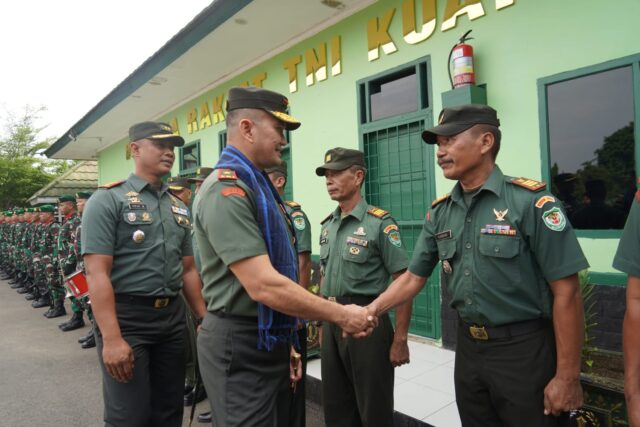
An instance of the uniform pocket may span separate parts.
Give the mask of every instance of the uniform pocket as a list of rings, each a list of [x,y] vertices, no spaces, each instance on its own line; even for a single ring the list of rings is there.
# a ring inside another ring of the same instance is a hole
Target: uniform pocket
[[[517,255],[520,253],[520,238],[496,235],[480,235],[478,250],[481,255],[476,261],[482,263],[478,265],[477,270],[486,283],[491,283],[500,286],[509,286],[514,283],[519,282],[521,277]]]
[[[347,261],[358,263],[363,263],[367,260],[369,253],[369,248],[364,247],[357,245],[347,244],[343,252],[343,259]]]

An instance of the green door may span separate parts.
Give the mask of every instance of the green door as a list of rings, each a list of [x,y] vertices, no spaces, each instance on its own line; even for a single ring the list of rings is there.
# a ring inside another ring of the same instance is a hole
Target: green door
[[[402,237],[410,257],[422,228],[427,210],[434,199],[434,148],[421,140],[421,132],[433,123],[432,110],[429,105],[428,62],[424,59],[358,82],[359,95],[360,133],[361,148],[364,152],[367,164],[367,172],[364,189],[368,203],[389,211],[398,223]],[[427,284],[414,299],[410,333],[438,340],[441,336],[441,323],[439,269],[436,269]]]

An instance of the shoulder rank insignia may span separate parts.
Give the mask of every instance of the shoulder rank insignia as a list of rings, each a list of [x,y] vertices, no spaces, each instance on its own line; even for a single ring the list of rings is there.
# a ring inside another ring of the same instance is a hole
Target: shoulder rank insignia
[[[327,217],[322,220],[320,224],[323,224],[332,218],[333,214],[333,213],[334,212],[330,213]]]
[[[296,208],[300,209],[301,205],[294,201],[285,201],[286,204],[290,207],[295,209]]]
[[[97,188],[104,188],[108,189],[113,188],[120,185],[126,181],[123,180],[121,181],[117,181],[101,185]]]
[[[519,186],[534,192],[536,192],[546,188],[546,183],[526,178],[521,177],[519,178],[512,178],[511,183]]]
[[[383,218],[389,214],[388,212],[380,208],[374,207],[372,207],[368,209],[367,213],[378,218]]]
[[[450,197],[450,193],[448,193],[434,200],[431,205],[432,208],[436,206]]]
[[[230,169],[218,169],[218,179],[221,180],[236,180],[238,179],[237,175],[235,171]]]

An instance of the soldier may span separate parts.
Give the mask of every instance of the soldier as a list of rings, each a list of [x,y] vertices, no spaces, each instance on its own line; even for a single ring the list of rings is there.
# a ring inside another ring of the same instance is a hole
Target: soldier
[[[37,221],[38,213],[36,212],[36,208],[29,208],[26,210],[27,220],[27,229],[26,229],[22,239],[22,243],[24,255],[24,260],[27,279],[26,287],[29,291],[25,296],[25,300],[32,300],[36,299],[36,289],[34,281],[33,268],[33,254],[31,250],[31,245],[37,225]]]
[[[59,198],[59,212],[64,216],[60,229],[57,242],[57,253],[60,276],[62,280],[67,276],[76,271],[77,258],[72,245],[72,238],[81,220],[76,211],[76,200],[75,195],[64,195]],[[73,315],[68,321],[57,326],[64,332],[78,329],[84,326],[83,311],[83,305],[71,294],[69,298]]]
[[[54,318],[66,315],[66,311],[64,305],[65,293],[58,269],[57,246],[58,237],[60,229],[60,224],[54,221],[55,207],[52,205],[45,205],[40,207],[43,224],[39,241],[39,247],[41,275],[44,275],[44,279],[49,295],[50,309],[42,315],[48,318]]]
[[[338,206],[322,223],[320,243],[320,260],[322,275],[321,291],[323,296],[342,304],[354,303],[365,307],[385,290],[392,277],[396,278],[406,270],[408,261],[397,224],[387,211],[367,204],[360,194],[367,170],[362,151],[337,147],[326,152],[324,164],[316,169],[316,175],[325,177],[327,190],[331,199],[338,202]],[[368,340],[342,339],[340,328],[328,324],[323,325],[322,360],[323,407],[327,426],[393,426],[393,411],[394,367],[410,362],[407,339],[411,313],[411,303],[406,303],[397,309],[395,333],[387,314],[379,316],[379,325]]]
[[[581,350],[584,336],[583,309],[577,272],[589,267],[559,199],[545,190],[545,184],[530,179],[506,177],[494,162],[499,150],[501,135],[496,110],[484,105],[465,105],[443,109],[437,126],[422,133],[423,141],[438,145],[437,160],[446,178],[458,181],[451,193],[434,201],[426,216],[408,271],[395,281],[369,308],[379,314],[412,297],[421,289],[437,263],[441,261],[444,280],[452,295],[451,306],[457,310],[459,319],[454,379],[458,409],[463,426],[492,425],[543,426],[557,425],[560,413],[579,408],[582,404],[582,391],[579,380]]]
[[[133,125],[129,130],[130,147],[136,170],[127,180],[102,186],[88,201],[83,214],[81,243],[93,311],[97,325],[96,336],[99,359],[103,375],[104,420],[107,425],[128,426],[181,426],[183,406],[185,327],[185,306],[178,294],[182,289],[191,309],[201,318],[206,311],[201,292],[201,283],[194,263],[191,244],[189,210],[179,199],[169,193],[161,178],[171,171],[175,158],[174,148],[184,145],[184,139],[174,134],[168,123],[144,122]]]
[[[166,181],[169,186],[169,190],[173,195],[177,197],[188,207],[190,206],[192,194],[189,181],[186,177],[171,177]]]
[[[285,209],[294,227],[297,244],[299,271],[299,277],[298,284],[308,290],[311,278],[311,229],[309,220],[299,204],[293,201],[284,201],[284,192],[288,177],[287,164],[284,159],[280,165],[265,170],[271,182],[284,202]],[[297,332],[300,345],[299,349],[302,363],[302,376],[298,385],[291,388],[291,417],[288,425],[306,427],[306,403],[305,398],[307,355],[307,333],[306,322],[301,320]]]
[[[203,182],[212,172],[214,168],[204,167],[199,167],[196,171],[196,176],[192,177],[193,178],[188,178],[188,182],[195,184],[195,193],[197,194]]]
[[[202,262],[203,292],[208,310],[198,337],[198,353],[203,380],[211,404],[214,425],[228,427],[285,426],[288,422],[289,385],[299,380],[302,366],[292,350],[297,322],[296,316],[338,322],[348,334],[369,330],[376,323],[362,307],[339,305],[319,298],[298,286],[298,262],[292,225],[275,190],[263,173],[264,169],[278,165],[281,161],[281,149],[287,144],[283,131],[297,129],[301,124],[287,113],[288,99],[279,94],[265,89],[251,88],[232,88],[229,92],[226,119],[228,142],[213,173],[204,182],[194,204],[195,231]]]
[[[37,221],[35,221],[35,226],[30,244],[30,251],[33,255],[32,267],[34,280],[34,284],[33,291],[35,298],[31,305],[34,308],[38,308],[50,306],[50,295],[47,286],[46,276],[44,273],[44,267],[41,261],[40,244],[41,236],[44,234],[46,225],[45,221],[48,217],[48,215],[42,212],[41,207],[37,207]]]
[[[624,388],[630,425],[634,427],[640,426],[640,296],[640,189],[635,194],[635,201],[632,205],[613,263],[613,267],[627,274],[626,309],[623,326],[623,348],[624,352],[625,376]]]
[[[77,211],[77,215],[80,222],[75,231],[71,236],[71,243],[76,261],[76,271],[80,271],[85,275],[84,263],[81,254],[81,220],[85,205],[87,201],[91,196],[92,192],[78,192],[75,196]],[[94,348],[96,345],[94,330],[94,321],[93,312],[91,307],[89,295],[81,297],[79,301],[86,313],[91,325],[91,328],[87,335],[80,337],[78,341],[83,349]]]
[[[206,392],[202,383],[197,357],[197,336],[196,331],[197,325],[193,323],[188,323],[190,335],[186,369],[187,378],[187,384],[185,384],[185,402],[196,400],[200,397],[195,395],[195,386],[197,377],[203,391],[202,396],[206,396]],[[199,192],[202,182],[213,172],[213,168],[205,167],[199,167],[196,171],[196,175],[188,180],[189,183],[195,185],[195,195]],[[192,229],[192,241],[196,266],[199,272],[201,271],[201,265],[197,243]],[[209,424],[212,422],[211,410],[198,415],[198,422]]]

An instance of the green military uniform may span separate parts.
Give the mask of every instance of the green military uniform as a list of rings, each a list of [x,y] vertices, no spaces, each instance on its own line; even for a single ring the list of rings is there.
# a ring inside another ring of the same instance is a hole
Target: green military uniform
[[[59,268],[63,282],[65,277],[68,276],[76,271],[77,258],[73,246],[73,236],[81,221],[80,217],[74,211],[65,216],[62,223],[58,237],[57,245]],[[84,326],[83,313],[84,310],[82,304],[71,294],[69,298],[73,315],[69,321],[59,325],[60,329],[64,331],[74,330]],[[73,202],[75,206],[75,195],[66,195],[59,198],[59,202]]]
[[[285,201],[285,209],[291,220],[294,226],[295,233],[297,244],[297,249],[298,253],[311,252],[311,228],[309,220],[307,216],[298,203],[293,201]]]
[[[275,190],[242,153],[231,144],[223,150],[218,167],[203,183],[194,203],[194,216],[195,234],[202,262],[203,295],[209,312],[205,318],[198,339],[198,351],[200,368],[211,406],[214,425],[230,427],[275,426],[288,425],[289,385],[289,351],[288,338],[293,335],[294,325],[286,326],[268,349],[257,347],[264,335],[258,333],[258,303],[251,299],[229,266],[241,260],[268,254],[267,239],[277,249],[274,253],[294,256],[295,239],[293,227],[281,204],[273,194]],[[245,108],[261,109],[275,117],[288,129],[295,129],[301,124],[286,114],[287,100],[282,95],[259,88],[231,88],[228,98],[227,111]],[[235,165],[256,181],[251,183],[240,180],[234,170],[220,167],[220,162]],[[266,237],[259,223],[260,217],[276,228],[268,228],[272,234]],[[285,267],[274,265],[276,269]]]
[[[78,341],[83,349],[94,348],[96,345],[94,330],[94,319],[89,294],[79,299],[79,302],[86,313],[91,324],[91,328],[87,335],[80,337]],[[82,227],[81,220],[82,214],[78,211],[78,219],[80,222],[71,237],[71,244],[75,257],[77,261],[76,266],[76,271],[81,271],[84,275],[85,271],[82,255],[81,244],[81,233]],[[78,192],[76,195],[76,200],[81,199],[87,200],[91,197],[91,192]]]
[[[408,261],[397,224],[387,211],[370,205],[363,199],[348,213],[344,215],[339,207],[322,222],[320,238],[320,261],[322,272],[322,295],[344,304],[367,305],[386,289],[394,273],[400,272],[407,268]],[[394,332],[389,317],[386,313],[379,320],[379,324],[370,337],[361,340],[350,337],[342,339],[342,331],[337,325],[325,323],[323,327],[322,358],[322,380],[324,416],[327,426],[393,426],[393,399],[394,369],[389,358]],[[325,156],[325,164],[316,170],[317,175],[323,176],[326,170],[343,170],[353,165],[365,166],[362,151],[337,148],[328,151]]]
[[[107,425],[130,426],[149,425],[180,426],[182,422],[183,404],[185,325],[185,308],[181,298],[177,298],[183,279],[183,257],[193,256],[190,237],[191,223],[187,207],[169,192],[166,183],[158,189],[133,173],[126,181],[114,183],[98,189],[87,202],[82,217],[81,243],[83,256],[94,254],[111,256],[113,260],[110,277],[115,297],[116,314],[123,339],[132,347],[135,360],[132,379],[126,383],[119,383],[108,374],[102,361],[103,341],[97,324],[96,337],[99,359],[103,372],[104,418]],[[171,139],[175,146],[184,145],[182,137],[172,135],[171,126],[162,123],[144,122],[131,127],[128,133],[131,141],[163,139]]]
[[[39,249],[46,279],[47,287],[49,291],[51,302],[51,309],[44,314],[45,317],[52,318],[59,317],[65,315],[66,311],[64,307],[65,292],[58,268],[58,259],[57,254],[58,248],[57,243],[61,225],[54,220],[43,226],[43,232],[40,237],[39,244]],[[46,210],[54,213],[56,209],[52,206]]]
[[[632,206],[613,262],[613,267],[631,276],[640,277],[640,190],[636,194],[635,201]]]
[[[434,201],[428,212],[409,267],[409,272],[422,277],[429,277],[439,261],[442,265],[442,279],[451,294],[451,306],[458,311],[459,321],[454,379],[459,413],[463,425],[476,425],[480,419],[488,425],[546,426],[558,422],[554,417],[544,415],[543,389],[556,373],[556,348],[552,321],[553,298],[550,283],[573,275],[588,266],[560,200],[545,190],[545,184],[529,179],[504,176],[499,167],[495,164],[491,173],[481,187],[465,193],[460,184],[456,184],[451,193]],[[477,124],[500,126],[495,110],[486,106],[471,105],[447,109],[442,112],[439,126],[422,133],[426,143],[437,143],[437,136],[451,136],[463,132]],[[447,145],[442,150],[446,159]]]

